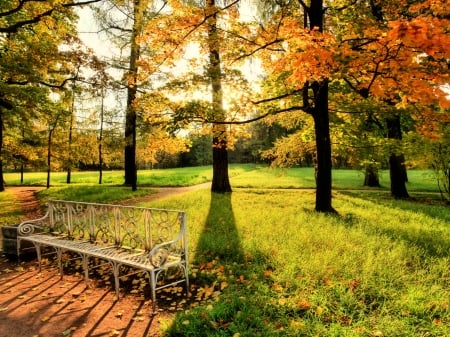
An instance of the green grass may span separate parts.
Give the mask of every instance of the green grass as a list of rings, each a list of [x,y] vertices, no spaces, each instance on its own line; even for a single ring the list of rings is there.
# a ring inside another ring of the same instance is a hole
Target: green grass
[[[37,192],[38,198],[43,202],[49,199],[66,200],[73,200],[87,202],[114,203],[124,200],[128,200],[156,193],[156,190],[148,188],[141,188],[133,192],[129,187],[119,186],[84,185],[79,184],[75,185],[53,187],[49,189],[43,189]]]
[[[273,169],[262,166],[255,166],[255,169],[240,174],[231,178],[232,187],[285,188],[315,188],[314,169],[309,167],[305,167],[288,169]],[[364,179],[364,175],[362,171],[346,169],[337,169],[332,171],[333,189],[366,189],[367,187],[363,186]],[[431,175],[431,172],[426,170],[409,170],[408,175],[409,180],[407,187],[409,191],[420,192],[418,191],[438,192],[437,186]],[[380,180],[381,188],[372,188],[372,190],[389,190],[389,172],[386,170],[380,170]]]
[[[314,169],[305,167],[288,169],[271,169],[264,165],[246,164],[231,164],[229,170],[229,174],[232,186],[238,188],[242,187],[249,188],[315,188]],[[168,186],[188,186],[207,182],[212,180],[212,166],[193,167],[172,169],[138,170],[138,186],[143,187]],[[333,173],[333,189],[366,189],[363,185],[364,177],[362,171],[346,169],[335,169]],[[437,186],[431,175],[431,171],[423,170],[410,170],[408,173],[409,181],[407,185],[408,190],[414,192],[438,192]],[[72,172],[71,185],[98,184],[98,172]],[[122,171],[104,171],[102,184],[106,186],[116,185],[121,186],[124,180]],[[42,172],[24,173],[24,185],[46,186],[46,173]],[[66,186],[66,172],[51,172],[51,187],[57,187]],[[4,178],[8,186],[20,186],[20,173],[5,173]],[[380,175],[381,190],[389,190],[389,171],[381,170]]]
[[[140,170],[138,173],[138,186],[186,186],[203,183],[212,180],[212,174],[211,167],[188,167],[186,168],[170,169]],[[71,184],[97,184],[99,179],[99,173],[92,171],[73,172],[71,176]],[[107,185],[122,185],[124,181],[124,171],[104,171],[102,177],[102,184]],[[24,185],[32,185],[45,186],[47,177],[45,172],[32,172],[24,174]],[[51,178],[51,186],[59,186],[66,185],[66,172],[52,172],[50,176]],[[20,185],[20,173],[4,173],[4,179],[8,185]]]
[[[382,176],[383,189],[361,190],[362,175],[355,171],[337,170],[333,172],[334,180],[333,204],[339,215],[332,216],[314,212],[315,195],[311,185],[312,170],[301,168],[282,172],[259,166],[233,166],[230,170],[232,187],[245,186],[253,188],[236,188],[232,194],[212,194],[205,189],[139,205],[187,210],[191,294],[187,307],[171,318],[161,318],[167,336],[388,336],[393,337],[450,336],[450,209],[437,199],[424,194],[409,201],[402,201],[390,199],[386,172]],[[39,194],[40,198],[82,199],[88,201],[111,202],[134,195],[127,187],[78,184],[44,190]],[[409,171],[408,190],[420,192],[436,191],[433,182],[425,179],[425,171]],[[198,181],[210,167],[181,171],[183,181]],[[14,203],[1,193],[0,202],[7,202],[9,206],[0,208],[0,219],[5,212],[14,212]],[[138,188],[138,193],[151,193],[147,188]],[[277,190],[280,187],[292,187],[297,189]]]
[[[17,201],[12,192],[6,190],[0,193],[0,226],[5,225],[9,225],[17,223],[22,215],[21,211],[20,206]]]
[[[374,336],[380,331],[385,336],[450,336],[450,212],[445,205],[418,205],[414,202],[362,198],[356,194],[335,194],[335,206],[340,212],[339,217],[313,213],[314,193],[309,191],[273,191],[239,190],[230,195],[212,195],[206,191],[192,192],[180,198],[173,198],[155,204],[160,207],[175,207],[187,209],[189,229],[189,249],[193,263],[191,271],[191,281],[199,287],[207,288],[215,284],[215,291],[224,281],[228,285],[218,297],[203,298],[198,305],[177,315],[174,321],[167,322],[167,335],[175,336],[252,336]]]

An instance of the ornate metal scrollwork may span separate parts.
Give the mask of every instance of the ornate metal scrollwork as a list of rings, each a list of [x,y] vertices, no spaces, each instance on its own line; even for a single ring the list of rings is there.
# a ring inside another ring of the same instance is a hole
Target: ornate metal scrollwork
[[[150,261],[155,268],[163,267],[165,264],[167,260],[169,255],[169,251],[162,247],[161,247],[153,249],[149,254],[149,257]]]
[[[29,223],[22,223],[22,224],[18,226],[18,235],[20,236],[24,236],[33,234],[35,231],[35,227],[33,224]]]

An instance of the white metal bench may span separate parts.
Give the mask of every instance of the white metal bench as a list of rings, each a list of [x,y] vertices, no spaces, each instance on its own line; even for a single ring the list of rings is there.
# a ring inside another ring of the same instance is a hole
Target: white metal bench
[[[182,283],[186,283],[186,292],[189,288],[187,243],[186,230],[186,214],[182,211],[104,204],[56,200],[49,200],[46,214],[38,219],[24,221],[18,226],[17,235],[17,251],[19,256],[21,241],[27,241],[32,243],[36,251],[40,270],[42,258],[43,247],[53,248],[56,254],[61,276],[63,275],[63,253],[68,252],[76,253],[81,259],[86,283],[88,286],[89,274],[90,262],[94,257],[111,265],[114,278],[116,294],[119,298],[120,284],[120,278],[128,275],[122,275],[121,270],[123,266],[134,271],[132,273],[144,272],[149,276],[153,308],[156,313],[156,290],[176,285]],[[162,275],[172,270],[177,277],[164,278]]]

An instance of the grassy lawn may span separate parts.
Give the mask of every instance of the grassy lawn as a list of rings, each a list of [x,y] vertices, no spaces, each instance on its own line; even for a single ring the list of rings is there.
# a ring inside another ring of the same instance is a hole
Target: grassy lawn
[[[357,193],[335,192],[334,203],[340,216],[329,216],[313,212],[314,193],[310,191],[289,190],[283,191],[237,190],[230,196],[212,194],[206,191],[192,192],[180,198],[174,198],[155,204],[159,207],[175,207],[187,209],[189,229],[189,249],[193,263],[191,271],[192,282],[208,290],[213,286],[215,292],[206,292],[195,295],[199,305],[177,315],[175,320],[167,323],[167,334],[174,336],[250,336],[450,336],[450,212],[447,206],[423,204],[405,201],[397,201],[371,194],[362,197]]]
[[[273,188],[315,188],[314,169],[307,167],[288,169],[271,169],[264,165],[244,164],[231,164],[229,170],[232,187]],[[170,169],[139,170],[138,175],[138,186],[143,187],[168,186],[188,186],[207,182],[212,180],[212,170],[210,166]],[[362,171],[346,169],[333,170],[333,189],[363,189],[364,176]],[[431,175],[431,171],[421,170],[409,170],[408,175],[409,180],[407,187],[409,191],[427,191],[438,192],[437,186]],[[86,172],[72,172],[71,185],[98,185],[98,172],[90,171]],[[123,184],[123,171],[103,171],[102,184],[106,186],[115,185],[119,186]],[[45,186],[47,177],[45,172],[31,172],[24,174],[24,185]],[[66,172],[51,172],[51,187],[66,187]],[[20,186],[20,173],[5,173],[4,178],[8,186]],[[389,171],[381,170],[380,175],[381,190],[389,190]]]
[[[207,190],[195,191],[142,205],[154,207],[183,209],[187,212],[190,261],[190,278],[194,289],[187,308],[177,313],[173,319],[162,321],[167,336],[386,336],[450,336],[450,208],[437,199],[417,197],[410,201],[393,200],[389,197],[388,174],[382,173],[382,189],[361,190],[363,176],[356,171],[340,170],[333,172],[334,180],[333,204],[340,215],[332,216],[314,212],[314,191],[301,189],[314,187],[312,170],[305,168],[286,171],[276,171],[257,166],[233,166],[230,171],[232,187],[236,187],[231,195],[212,194]],[[91,198],[87,201],[107,201],[113,198],[129,198],[129,189],[117,186],[93,186],[91,182],[67,187],[62,185],[40,192],[40,198]],[[181,181],[188,185],[210,179],[210,167],[177,171],[167,170],[167,181],[162,173],[160,182]],[[435,192],[434,183],[427,178],[425,171],[409,171],[408,191]],[[0,206],[0,218],[14,211],[10,198],[0,192]],[[146,186],[152,186],[151,178],[139,172]],[[138,193],[151,193],[151,189],[139,188]],[[111,180],[112,185],[119,184],[121,177]]]
[[[18,219],[20,219],[22,215],[20,209],[20,205],[18,205],[17,201],[13,194],[10,191],[6,190],[0,193],[0,226],[4,225],[17,223]]]

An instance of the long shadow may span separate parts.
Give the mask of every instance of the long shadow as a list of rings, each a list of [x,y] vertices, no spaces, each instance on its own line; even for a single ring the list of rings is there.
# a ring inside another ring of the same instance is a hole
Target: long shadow
[[[285,307],[272,303],[270,298],[272,281],[270,276],[259,278],[254,275],[261,275],[270,268],[270,259],[257,249],[252,251],[244,251],[241,241],[232,205],[231,195],[211,193],[209,211],[197,244],[194,262],[198,267],[190,285],[194,285],[191,297],[192,309],[177,314],[171,325],[165,332],[167,336],[175,337],[192,336],[204,337],[237,335],[236,331],[245,331],[246,336],[257,336],[281,335],[275,333],[274,327],[264,319],[272,317],[279,317],[281,312],[287,312]],[[255,292],[265,291],[265,295],[254,296]],[[221,288],[224,282],[226,287]]]
[[[230,193],[221,194],[217,193],[211,193],[211,200],[208,215],[197,245],[195,257],[196,262],[201,263],[205,263],[211,261],[216,258],[230,262],[241,262],[243,258],[243,253],[234,215],[232,205]]]

